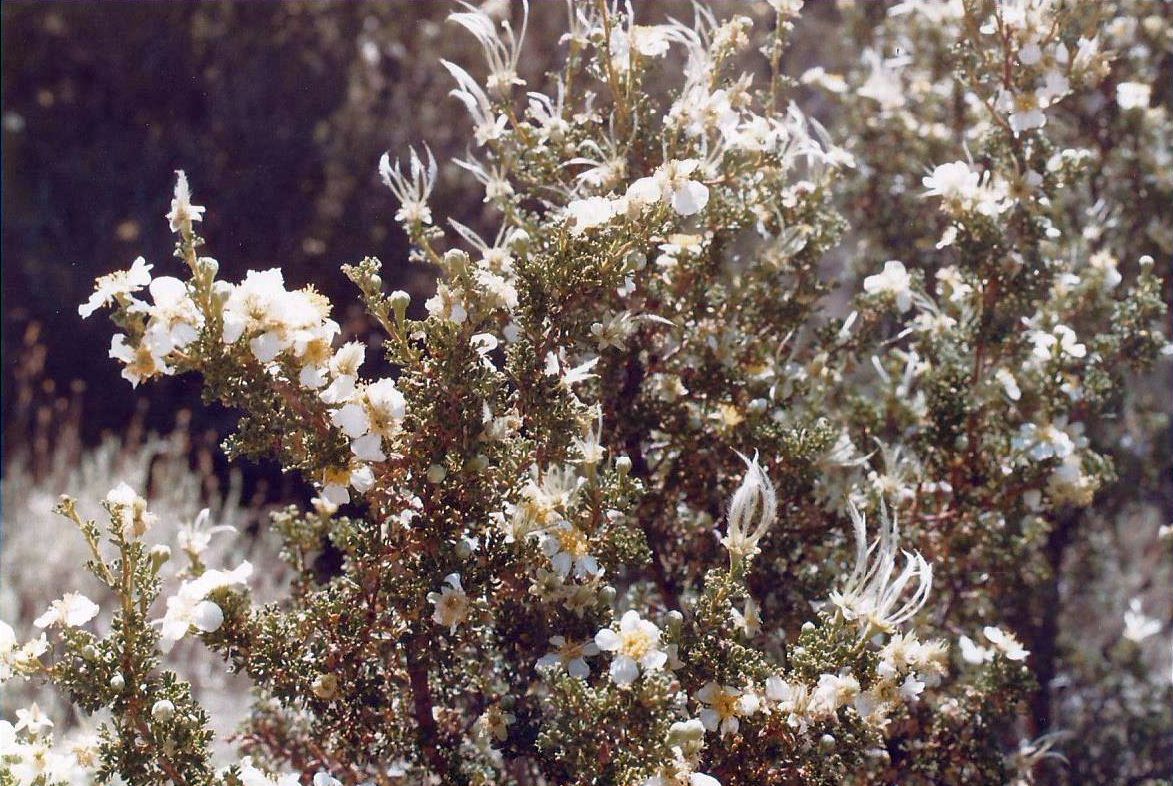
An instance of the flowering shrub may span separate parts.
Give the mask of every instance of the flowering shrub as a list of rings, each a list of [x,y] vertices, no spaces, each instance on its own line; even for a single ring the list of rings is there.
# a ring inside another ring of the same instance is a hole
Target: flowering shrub
[[[315,485],[313,504],[272,517],[293,580],[280,602],[253,603],[250,562],[204,563],[211,530],[186,536],[182,560],[151,537],[156,518],[134,488],[119,485],[105,497],[106,522],[87,519],[67,497],[58,506],[90,547],[89,571],[117,598],[108,633],[92,632],[98,604],[70,592],[37,619],[32,639],[0,626],[0,678],[47,677],[84,711],[109,713],[93,745],[53,748],[47,718],[30,708],[0,727],[1,776],[17,783],[368,783],[1023,783],[1064,776],[1048,764],[1062,744],[1050,716],[1057,643],[1045,593],[1066,543],[1135,490],[1116,485],[1121,437],[1109,416],[1122,411],[1157,428],[1163,410],[1129,394],[1132,380],[1170,350],[1159,326],[1167,310],[1153,255],[1170,253],[1169,162],[1157,160],[1170,129],[1166,106],[1153,106],[1157,61],[1173,48],[1167,7],[1159,3],[901,2],[875,27],[858,8],[862,58],[846,76],[815,68],[794,81],[781,68],[801,2],[771,0],[776,22],[762,34],[743,16],[719,19],[699,5],[691,23],[636,24],[631,8],[571,3],[565,65],[546,92],[526,92],[517,71],[528,12],[501,26],[470,5],[450,17],[485,50],[487,77],[444,62],[472,122],[472,153],[458,164],[480,183],[501,221],[489,240],[455,221],[443,228],[429,199],[438,169],[430,151],[378,164],[419,263],[443,274],[423,313],[404,292],[384,293],[377,259],[344,267],[383,334],[389,377],[363,372],[370,344],[342,340],[328,301],[312,287],[290,288],[276,267],[224,282],[196,230],[216,213],[196,204],[182,171],[167,216],[184,276],[160,275],[144,260],[100,279],[81,316],[109,307],[117,330],[109,351],[132,386],[166,374],[200,373],[208,397],[243,413],[229,455],[274,458]],[[180,675],[164,668],[168,649],[195,636],[256,686],[238,762],[215,767],[207,716]],[[804,114],[788,96],[803,85],[837,95],[840,136]],[[1138,777],[1156,777],[1167,713],[1139,718]],[[1134,643],[1162,630],[1139,601],[1122,623]],[[176,591],[159,597],[172,562],[182,562]]]

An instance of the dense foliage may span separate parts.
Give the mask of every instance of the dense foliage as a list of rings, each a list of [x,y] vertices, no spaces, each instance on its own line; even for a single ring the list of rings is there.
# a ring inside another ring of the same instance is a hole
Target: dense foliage
[[[144,259],[100,279],[81,316],[109,307],[117,330],[109,351],[130,383],[197,372],[208,397],[243,413],[228,455],[273,459],[316,484],[313,505],[272,516],[293,579],[279,603],[253,603],[250,562],[215,569],[203,559],[214,530],[197,520],[174,545],[153,542],[149,504],[125,483],[105,497],[108,522],[91,521],[67,498],[59,506],[91,548],[90,571],[119,599],[107,631],[93,632],[99,605],[70,591],[35,622],[55,635],[26,639],[0,624],[0,678],[47,678],[84,711],[108,713],[96,741],[54,748],[47,719],[32,707],[0,727],[0,783],[368,783],[735,784],[1156,782],[1170,753],[1170,683],[1148,672],[1141,644],[1164,630],[1136,601],[1104,656],[1067,682],[1085,681],[1114,698],[1129,757],[1102,732],[1068,754],[1055,717],[1058,650],[1052,580],[1067,549],[1087,548],[1118,511],[1159,487],[1169,456],[1151,437],[1167,426],[1168,404],[1136,380],[1170,349],[1162,329],[1167,307],[1154,259],[1173,254],[1173,126],[1168,115],[1173,15],[1167,2],[909,2],[844,10],[860,42],[860,62],[845,75],[815,67],[795,79],[781,68],[801,1],[774,0],[770,30],[696,6],[691,23],[636,24],[630,7],[571,2],[563,67],[539,93],[518,76],[528,7],[506,22],[466,5],[450,17],[484,49],[485,77],[443,61],[473,125],[464,168],[500,218],[486,239],[430,204],[438,166],[428,150],[379,164],[416,262],[442,271],[435,295],[419,310],[404,291],[386,292],[374,257],[343,268],[381,331],[390,377],[363,374],[369,344],[342,340],[328,300],[312,287],[289,289],[277,267],[225,282],[197,230],[217,214],[196,204],[182,171],[167,216],[179,262],[164,276]],[[165,654],[193,634],[255,685],[238,763],[215,767],[207,716]],[[823,91],[842,122],[826,130],[792,100],[803,90]],[[182,583],[164,599],[161,576],[177,571]]]

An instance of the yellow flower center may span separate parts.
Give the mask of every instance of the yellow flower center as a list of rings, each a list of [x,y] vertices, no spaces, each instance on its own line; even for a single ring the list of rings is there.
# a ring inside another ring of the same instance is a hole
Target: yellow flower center
[[[629,631],[620,631],[619,636],[621,641],[619,651],[637,661],[642,659],[654,648],[655,642],[654,638],[650,633],[639,629]]]
[[[562,549],[573,557],[582,557],[589,553],[588,544],[586,537],[582,532],[575,528],[565,528],[557,531],[557,537]]]
[[[721,718],[728,718],[736,715],[737,696],[720,689],[714,696],[712,703],[713,709],[718,713]]]

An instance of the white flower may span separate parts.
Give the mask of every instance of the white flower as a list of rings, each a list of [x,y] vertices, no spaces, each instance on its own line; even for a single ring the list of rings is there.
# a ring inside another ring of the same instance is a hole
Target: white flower
[[[787,724],[795,728],[805,728],[811,699],[809,687],[801,683],[785,681],[779,676],[770,676],[765,683],[765,695],[767,700],[776,705],[777,710],[787,716]]]
[[[977,193],[980,186],[980,174],[972,170],[968,164],[962,161],[956,161],[936,166],[931,174],[923,178],[922,182],[927,190],[924,196],[938,196],[947,202],[964,202],[972,199]]]
[[[833,715],[839,708],[851,704],[860,693],[860,685],[856,677],[850,674],[833,674],[823,673],[820,677],[810,697],[809,707],[811,712],[816,715]]]
[[[575,462],[591,467],[600,463],[607,451],[602,444],[602,413],[600,409],[598,418],[593,427],[588,427],[583,435],[575,437],[572,443],[578,451],[580,458]]]
[[[918,552],[904,552],[906,562],[903,570],[895,575],[899,532],[894,516],[889,516],[885,507],[881,512],[881,530],[878,538],[869,546],[866,535],[866,522],[854,504],[849,501],[849,511],[853,524],[856,542],[855,566],[843,589],[831,592],[830,601],[848,621],[853,621],[859,626],[862,638],[876,631],[890,633],[913,616],[927,602],[932,584],[932,568]],[[916,586],[910,597],[900,602],[909,586]]]
[[[742,631],[747,638],[753,638],[760,632],[762,623],[759,606],[752,597],[746,597],[744,612],[735,608],[731,608],[731,614],[735,627]]]
[[[756,697],[732,687],[719,685],[711,680],[697,692],[696,698],[707,706],[699,713],[699,719],[707,731],[720,731],[720,736],[738,732],[740,723],[739,717],[749,715],[756,710]]]
[[[502,742],[508,738],[508,727],[516,721],[516,715],[506,712],[498,705],[493,705],[484,711],[475,722],[475,726],[478,732],[484,739]]]
[[[84,595],[77,593],[66,593],[61,599],[53,601],[48,610],[34,621],[34,625],[39,628],[43,628],[59,625],[63,627],[77,627],[83,625],[96,617],[99,612],[99,606]]]
[[[560,377],[561,384],[568,388],[578,383],[597,376],[592,371],[599,361],[598,357],[591,358],[576,366],[568,368],[565,357],[551,351],[546,355],[544,370],[546,375],[554,377]]]
[[[203,632],[215,632],[223,623],[223,610],[215,603],[205,599],[215,589],[245,585],[252,572],[252,564],[246,561],[231,571],[207,570],[195,578],[183,582],[176,593],[167,599],[164,617],[155,622],[160,626],[160,649],[165,652],[170,651],[174,644],[184,637],[192,627]]]
[[[136,346],[132,346],[127,343],[125,334],[115,334],[112,338],[108,356],[122,362],[124,366],[120,375],[136,387],[141,382],[157,374],[171,375],[173,371],[162,358],[154,354],[145,342],[141,342]]]
[[[602,574],[602,569],[597,560],[589,551],[590,544],[584,533],[576,527],[564,521],[560,521],[541,535],[542,550],[550,559],[555,572],[563,578],[567,578],[573,567],[574,575],[579,578],[589,579]]]
[[[600,649],[615,653],[610,669],[611,679],[618,685],[630,685],[638,676],[640,666],[646,671],[660,670],[668,660],[666,652],[661,649],[661,632],[655,624],[641,618],[635,610],[629,610],[622,616],[618,632],[608,627],[601,630],[595,635],[595,642]]]
[[[599,654],[600,650],[597,644],[592,640],[578,641],[569,640],[559,634],[550,638],[549,643],[555,647],[553,651],[541,657],[537,662],[538,667],[548,667],[559,664],[572,676],[585,679],[589,675],[590,670],[585,658]]]
[[[127,298],[132,294],[139,291],[151,283],[150,271],[153,266],[146,263],[144,258],[140,256],[134,260],[130,269],[123,271],[116,271],[96,279],[94,292],[85,303],[78,306],[78,313],[83,319],[88,317],[96,310],[118,300]]]
[[[176,170],[177,179],[170,211],[166,216],[172,232],[190,231],[192,222],[201,221],[206,208],[192,204],[189,185],[184,170]]]
[[[593,196],[585,199],[575,200],[568,204],[565,211],[569,221],[570,233],[574,236],[579,236],[589,229],[606,224],[616,215],[616,205],[613,201],[601,196]]]
[[[672,750],[673,754],[673,760],[663,767],[659,773],[650,777],[643,782],[642,786],[721,786],[720,782],[712,776],[694,771],[695,765],[689,758],[685,756],[680,746],[674,746]]]
[[[1012,446],[1017,450],[1026,451],[1030,457],[1036,461],[1041,461],[1052,458],[1064,459],[1074,454],[1076,444],[1072,437],[1065,429],[1062,423],[1048,423],[1040,426],[1031,421],[1022,425],[1012,440]]]
[[[467,11],[450,13],[448,19],[458,24],[472,34],[480,44],[489,67],[488,86],[497,95],[508,95],[509,89],[516,84],[525,84],[517,75],[517,67],[528,21],[529,8],[528,0],[522,2],[523,18],[520,30],[516,35],[507,20],[501,22],[499,31],[492,18],[482,10],[462,0],[461,4]]]
[[[882,272],[866,277],[863,283],[864,290],[870,294],[888,294],[894,298],[898,310],[902,313],[908,311],[912,304],[911,278],[902,262],[895,260],[886,261]]]
[[[613,66],[622,73],[630,68],[633,51],[645,57],[662,57],[668,52],[673,36],[673,29],[667,25],[631,25],[629,30],[618,26],[611,31],[610,49]]]
[[[509,119],[503,114],[496,114],[488,97],[476,80],[461,67],[446,60],[441,60],[442,64],[457,82],[458,87],[450,91],[450,95],[456,97],[466,108],[473,120],[475,141],[478,146],[483,146],[486,142],[498,139],[505,130]]]
[[[925,682],[917,678],[915,674],[909,673],[899,687],[899,694],[901,698],[908,702],[915,701],[923,692],[926,686]]]
[[[995,378],[1002,387],[1007,397],[1013,401],[1018,401],[1021,397],[1021,391],[1017,382],[1013,374],[1007,368],[999,368],[995,374]]]
[[[883,111],[893,111],[906,105],[905,90],[896,68],[906,63],[905,59],[883,60],[875,50],[868,49],[863,52],[862,61],[870,66],[871,70],[867,79],[856,91],[859,96],[875,100]]]
[[[142,537],[157,519],[156,515],[146,510],[146,501],[124,482],[122,482],[105,496],[105,501],[121,531],[124,539],[129,540]]]
[[[430,592],[426,598],[435,606],[432,619],[436,624],[448,627],[451,633],[455,633],[456,627],[467,618],[470,608],[470,602],[461,584],[459,573],[451,573],[444,579],[448,586],[442,587],[441,592]]]
[[[299,774],[295,773],[290,773],[274,777],[267,774],[253,765],[251,758],[246,756],[240,761],[240,779],[243,786],[300,786],[301,782]],[[319,786],[316,780],[314,786]]]
[[[235,531],[235,527],[228,525],[208,526],[210,519],[210,512],[209,508],[203,508],[192,523],[182,525],[178,532],[178,540],[180,548],[191,557],[198,558],[209,546],[212,535],[222,532]]]
[[[14,726],[14,730],[18,732],[26,728],[31,736],[35,736],[55,725],[35,702],[27,708],[20,708],[16,710],[17,722]]]
[[[154,356],[163,357],[175,350],[185,347],[197,338],[205,320],[203,314],[189,295],[185,284],[175,277],[158,277],[151,282],[149,288],[154,304],[146,309],[150,317],[143,340]]]
[[[630,185],[626,193],[627,200],[633,205],[649,205],[662,201],[668,203],[680,216],[689,216],[700,212],[707,204],[710,190],[703,184],[689,178],[699,168],[700,162],[694,159],[668,161],[661,165],[652,176],[641,178]]]
[[[48,641],[44,633],[35,639],[18,646],[14,630],[6,623],[0,621],[0,687],[14,676],[14,674],[32,666],[38,666],[37,659],[49,649]]]
[[[959,639],[959,647],[962,659],[968,663],[977,665],[991,661],[994,656],[994,652],[990,649],[979,645],[967,636],[962,634]]]
[[[982,633],[990,643],[1010,661],[1023,661],[1030,654],[1012,634],[994,626],[985,626]]]
[[[1120,109],[1126,111],[1137,109],[1147,109],[1150,104],[1152,88],[1148,84],[1137,82],[1120,82],[1116,88],[1116,100]]]
[[[1130,600],[1129,610],[1124,613],[1124,626],[1123,637],[1131,641],[1139,643],[1159,632],[1162,624],[1156,619],[1146,616],[1143,612],[1140,597],[1135,597]]]
[[[1000,90],[996,103],[997,107],[1008,114],[1009,123],[1015,136],[1025,131],[1043,127],[1046,123],[1046,116],[1043,110],[1050,104],[1054,95],[1065,91],[1056,86],[1046,85],[1038,91],[1027,89],[1016,92],[1004,89]]]
[[[396,435],[406,414],[406,400],[395,384],[394,379],[384,378],[367,385],[364,390],[370,431],[383,437],[392,437]]]
[[[1072,329],[1062,324],[1055,326],[1051,332],[1040,330],[1033,331],[1029,337],[1034,347],[1033,352],[1035,357],[1041,360],[1047,360],[1053,357],[1063,358],[1067,357],[1079,359],[1085,357],[1087,353],[1087,347],[1078,341],[1078,337]]]
[[[758,544],[772,525],[776,517],[777,505],[776,494],[773,484],[759,463],[756,451],[752,460],[738,454],[746,464],[747,470],[742,482],[731,499],[727,522],[727,535],[720,540],[730,554],[731,561],[737,563],[760,552]],[[752,522],[756,516],[756,525]]]
[[[373,472],[369,466],[360,462],[356,462],[349,466],[335,469],[328,469],[324,471],[322,481],[322,498],[335,507],[349,503],[351,499],[348,487],[352,487],[361,494],[365,494],[374,484],[375,480]]]

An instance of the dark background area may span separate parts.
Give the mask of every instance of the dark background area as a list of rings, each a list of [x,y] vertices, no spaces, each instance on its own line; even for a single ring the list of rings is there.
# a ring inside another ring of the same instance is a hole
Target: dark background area
[[[429,288],[430,274],[393,263],[406,258],[403,236],[391,221],[395,206],[374,172],[379,153],[407,145],[392,110],[405,82],[402,66],[411,60],[394,35],[442,18],[442,4],[344,4],[34,3],[3,4],[3,285],[4,415],[8,447],[18,447],[29,401],[17,394],[17,370],[36,334],[43,345],[42,394],[75,380],[84,382],[82,429],[87,440],[124,425],[145,405],[148,425],[169,429],[178,409],[199,408],[198,379],[165,379],[132,392],[106,354],[112,329],[100,316],[83,322],[76,313],[98,275],[126,267],[140,253],[155,265],[155,276],[179,270],[165,221],[176,169],[187,169],[198,203],[210,207],[202,231],[226,278],[236,280],[248,269],[281,266],[291,287],[311,282],[344,303],[347,286],[337,265],[372,253],[388,260],[388,283],[419,292]],[[222,432],[228,414],[198,413],[197,420]]]

